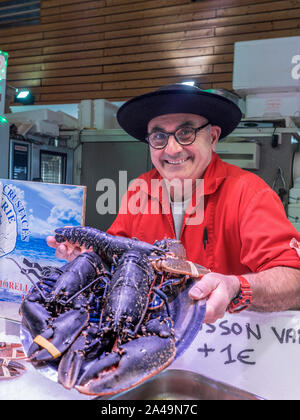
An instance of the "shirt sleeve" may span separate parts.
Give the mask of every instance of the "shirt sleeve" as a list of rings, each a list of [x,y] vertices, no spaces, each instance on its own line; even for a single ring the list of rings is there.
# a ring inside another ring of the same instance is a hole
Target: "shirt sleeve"
[[[270,187],[266,187],[257,192],[241,206],[239,215],[240,225],[241,247],[241,262],[248,267],[254,272],[262,271],[277,266],[284,266],[296,268],[300,268],[300,259],[295,249],[290,245],[293,238],[300,242],[300,235],[291,223],[287,218],[284,208],[278,196]]]

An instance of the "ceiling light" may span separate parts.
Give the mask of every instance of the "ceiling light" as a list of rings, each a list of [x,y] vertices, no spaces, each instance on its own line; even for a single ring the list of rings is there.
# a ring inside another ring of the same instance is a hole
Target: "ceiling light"
[[[34,97],[31,93],[30,90],[24,89],[20,90],[17,90],[14,100],[16,103],[20,103],[26,105],[33,104],[34,102]]]
[[[191,86],[195,86],[196,82],[194,81],[186,81],[181,83],[182,84]]]

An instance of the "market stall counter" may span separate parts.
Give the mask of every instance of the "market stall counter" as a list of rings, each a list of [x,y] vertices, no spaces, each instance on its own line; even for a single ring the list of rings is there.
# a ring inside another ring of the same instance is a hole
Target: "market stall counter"
[[[27,369],[18,377],[0,381],[0,400],[86,400],[90,398],[74,390],[68,391],[55,381],[50,379],[43,375],[28,362],[24,360],[19,360],[18,363],[20,363]],[[0,316],[0,342],[13,343],[21,343],[20,334],[20,321],[13,320]],[[3,313],[3,307],[5,307],[5,303],[1,302],[0,309],[1,313]],[[12,312],[9,308],[4,311],[8,314]]]
[[[140,385],[130,390],[111,397],[112,400],[258,400],[262,398],[224,383],[213,380],[193,372],[171,368]],[[0,381],[0,400],[87,400],[96,397],[90,397],[79,393],[75,390],[66,390],[57,382],[57,378],[54,371],[46,368],[41,370],[35,369],[31,363],[21,358],[18,362],[27,370],[22,371],[20,376],[6,380]],[[22,332],[20,320],[13,320],[0,316],[0,342],[19,344],[22,349],[21,338]],[[0,304],[0,312],[5,313],[16,318],[15,308],[2,302]]]

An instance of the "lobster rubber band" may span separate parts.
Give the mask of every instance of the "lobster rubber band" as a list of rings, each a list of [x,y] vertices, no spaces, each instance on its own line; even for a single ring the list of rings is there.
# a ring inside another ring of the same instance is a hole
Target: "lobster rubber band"
[[[61,352],[49,341],[40,335],[39,335],[35,337],[33,341],[40,346],[48,351],[51,356],[55,359],[61,356]]]

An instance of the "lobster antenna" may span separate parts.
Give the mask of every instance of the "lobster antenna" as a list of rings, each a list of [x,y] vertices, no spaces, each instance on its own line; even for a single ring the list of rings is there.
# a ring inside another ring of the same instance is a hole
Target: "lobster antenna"
[[[24,274],[38,291],[42,297],[45,301],[48,301],[48,299],[44,294],[43,292],[37,284],[28,274],[24,268],[22,268],[16,260],[10,257],[6,257],[6,259],[12,260],[18,267],[20,270],[21,274]]]
[[[60,303],[64,305],[66,305],[72,301],[72,300],[78,296],[87,289],[91,287],[94,284],[101,279],[101,277],[101,275],[99,276],[86,286],[77,292],[72,296],[66,302],[58,301]],[[102,278],[102,279],[107,285],[107,280],[104,278]]]

